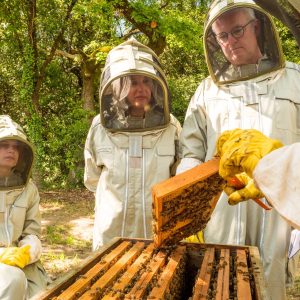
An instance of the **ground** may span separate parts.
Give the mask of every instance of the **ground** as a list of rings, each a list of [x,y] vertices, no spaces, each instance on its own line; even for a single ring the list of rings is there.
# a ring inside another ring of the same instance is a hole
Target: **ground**
[[[41,199],[40,207],[42,216],[42,240],[43,248],[42,261],[45,268],[50,277],[54,280],[60,275],[64,274],[78,264],[91,253],[92,243],[92,234],[94,210],[94,195],[86,190],[73,190],[71,191],[52,191],[40,193]]]
[[[45,268],[52,280],[54,280],[63,275],[74,267],[79,265],[83,260],[91,254],[92,240],[92,234],[94,211],[94,195],[86,190],[73,190],[71,191],[56,191],[40,192],[41,198],[41,202],[40,206],[42,215],[42,240],[43,248],[42,261]],[[295,283],[288,291],[288,300],[300,300],[300,266],[299,266]]]

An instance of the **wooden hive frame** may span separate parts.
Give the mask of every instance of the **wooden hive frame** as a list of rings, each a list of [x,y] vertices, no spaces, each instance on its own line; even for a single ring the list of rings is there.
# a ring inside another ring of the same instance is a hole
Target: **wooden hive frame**
[[[219,163],[219,159],[215,158],[198,166],[155,185],[152,188],[153,221],[154,242],[157,247],[174,244],[183,239],[202,230],[206,225],[209,220],[215,206],[224,186],[224,180],[218,175]]]
[[[269,299],[267,293],[264,279],[263,270],[258,250],[256,247],[246,246],[233,246],[225,245],[203,244],[198,244],[197,249],[201,248],[205,251],[203,259],[200,263],[193,288],[192,300],[201,300],[212,299],[216,300],[241,299]]]
[[[191,299],[196,300],[209,299],[222,300],[234,298],[238,300],[246,299],[253,300],[263,300],[267,298],[259,255],[257,248],[253,247],[227,246],[223,245],[180,243],[179,245],[156,250],[152,241],[148,240],[126,239],[117,238],[94,254],[83,263],[81,269],[71,272],[48,287],[47,291],[34,297],[33,300],[96,299],[112,300],[121,299],[154,299],[158,300],[169,299]],[[188,292],[187,285],[189,281],[193,287]]]

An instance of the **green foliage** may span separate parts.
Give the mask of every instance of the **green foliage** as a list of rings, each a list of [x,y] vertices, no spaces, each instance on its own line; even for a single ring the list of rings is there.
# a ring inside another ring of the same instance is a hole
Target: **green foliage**
[[[46,143],[43,145],[46,152],[43,158],[43,162],[42,167],[44,175],[43,178],[44,179],[43,184],[49,188],[57,188],[61,187],[68,188],[76,186],[82,186],[83,170],[83,152],[85,139],[89,128],[88,113],[82,109],[74,107],[74,110],[69,111],[64,117],[60,116],[52,116],[52,118],[48,120],[47,125]]]
[[[190,100],[201,80],[206,77],[208,73],[203,54],[196,49],[190,50],[179,44],[173,39],[161,57],[161,60],[164,66],[164,69],[167,75],[170,90],[172,97],[172,112],[183,125],[186,110]],[[198,46],[201,48],[202,44]]]
[[[183,125],[186,110],[190,100],[201,80],[207,76],[208,74],[203,51],[203,42],[202,38],[203,27],[203,23],[206,7],[199,6],[189,10],[186,3],[180,18],[191,25],[185,27],[184,24],[182,28],[183,36],[177,35],[177,31],[171,31],[171,33],[167,35],[167,46],[160,58],[163,65],[163,68],[167,76],[172,98],[172,112]]]
[[[275,22],[280,38],[283,50],[284,53],[287,60],[290,61],[300,64],[300,54],[299,47],[297,43],[292,34],[287,27],[283,25],[280,21],[276,20],[275,21]]]
[[[109,50],[123,41],[123,37],[133,35],[145,44],[155,41],[163,42],[164,48],[160,58],[169,83],[172,99],[172,111],[182,124],[188,104],[198,85],[207,73],[202,40],[204,19],[209,1],[178,0],[168,1],[142,0],[127,1],[117,0],[78,0],[71,13],[70,19],[65,19],[67,8],[71,1],[59,0],[38,0],[34,1],[18,0],[2,0],[0,8],[0,109],[2,114],[8,114],[22,125],[35,145],[37,155],[35,171],[43,187],[54,188],[82,186],[84,161],[83,160],[83,149],[91,118],[98,113],[99,108],[97,92],[99,77]],[[300,52],[292,35],[283,25],[276,21],[285,54],[288,60],[300,63]],[[91,76],[94,85],[90,95],[94,107],[89,110],[84,108],[85,100],[82,92],[85,82],[85,77]],[[30,5],[36,2],[37,15],[30,20]],[[55,53],[51,58],[50,51],[55,45],[61,54]],[[57,40],[62,28],[67,28],[61,38]],[[38,80],[41,80],[41,87],[36,90]],[[120,5],[128,4],[120,10]],[[48,66],[42,70],[46,61]],[[157,22],[151,27],[151,21]],[[32,29],[29,25],[36,25]],[[129,16],[124,12],[130,12]]]
[[[184,120],[186,110],[188,106],[190,100],[201,80],[195,76],[183,76],[180,78],[170,78],[168,79],[170,91],[172,96],[172,114],[179,120],[182,125]]]

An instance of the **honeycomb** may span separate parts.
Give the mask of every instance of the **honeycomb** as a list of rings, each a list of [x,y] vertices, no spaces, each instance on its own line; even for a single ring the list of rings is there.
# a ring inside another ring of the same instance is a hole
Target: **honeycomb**
[[[97,254],[92,263],[85,264],[80,271],[59,284],[55,283],[53,288],[49,287],[49,291],[37,299],[63,300],[69,299],[102,299],[106,300],[119,299],[180,299],[184,300],[209,299],[226,299],[230,300],[255,299],[266,299],[264,292],[264,284],[261,274],[262,270],[257,247],[245,247],[183,243],[173,246],[168,246],[161,248],[155,248],[154,242],[147,240],[139,240],[119,239],[104,251]]]
[[[220,194],[222,191],[225,183],[218,173],[218,160],[211,160],[185,172],[156,185],[152,188],[153,220],[154,241],[157,247],[168,245],[174,245],[183,239],[204,229],[209,220]]]

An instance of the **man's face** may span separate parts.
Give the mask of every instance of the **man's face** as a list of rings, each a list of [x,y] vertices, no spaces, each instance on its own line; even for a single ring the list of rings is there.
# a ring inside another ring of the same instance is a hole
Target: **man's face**
[[[252,18],[242,11],[234,11],[228,13],[224,16],[219,17],[213,24],[212,28],[217,38],[219,44],[225,56],[233,65],[237,65],[254,64],[258,62],[262,55],[259,48],[257,41],[257,37],[256,32],[258,32],[258,20]],[[228,36],[227,39],[221,39],[217,37]],[[242,35],[239,37],[234,37],[237,36]]]
[[[19,148],[20,146],[18,141],[14,140],[6,140],[0,142],[0,167],[10,169],[16,166],[17,163],[19,158]]]

